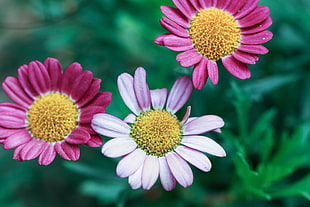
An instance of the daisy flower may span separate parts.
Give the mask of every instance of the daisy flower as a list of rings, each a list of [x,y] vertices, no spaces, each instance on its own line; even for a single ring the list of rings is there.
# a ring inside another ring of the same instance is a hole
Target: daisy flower
[[[266,30],[272,23],[268,7],[264,6],[258,6],[259,0],[172,0],[177,7],[161,6],[161,10],[165,16],[160,21],[161,24],[169,33],[158,36],[155,40],[155,43],[166,47],[171,50],[183,52],[177,55],[176,60],[184,67],[189,67],[193,66],[192,78],[194,87],[199,90],[204,86],[209,76],[213,84],[218,84],[218,68],[217,61],[221,60],[225,68],[235,77],[241,79],[247,79],[252,75],[246,64],[254,64],[258,59],[258,54],[264,54],[268,53],[268,49],[261,45],[271,39],[273,35],[271,32]]]
[[[80,64],[76,63],[72,63],[64,72],[58,60],[51,58],[47,58],[43,64],[38,61],[33,61],[26,65],[22,65],[18,70],[18,78],[12,77],[7,77],[2,84],[3,90],[15,103],[0,103],[0,142],[6,150],[15,148],[13,158],[20,161],[31,160],[38,157],[38,163],[41,165],[48,165],[53,161],[57,153],[63,158],[67,160],[78,160],[80,155],[80,150],[78,145],[85,144],[91,147],[98,147],[102,145],[102,140],[98,134],[92,130],[90,123],[94,113],[105,113],[105,107],[109,105],[111,101],[111,93],[107,92],[99,92],[101,80],[92,77],[92,72],[88,71],[82,72],[82,68]]]
[[[123,100],[127,106],[132,112],[123,120],[108,114],[96,114],[92,121],[92,127],[98,133],[105,136],[113,138],[104,144],[102,148],[102,153],[106,156],[114,158],[124,156],[119,162],[116,169],[117,175],[122,178],[129,177],[129,183],[133,189],[141,188],[148,190],[153,186],[159,177],[163,187],[167,191],[171,190],[175,187],[177,182],[184,187],[190,186],[193,181],[193,174],[188,162],[201,170],[206,172],[211,169],[211,162],[203,152],[222,157],[226,155],[224,149],[218,144],[210,138],[199,135],[211,131],[215,131],[219,132],[224,123],[220,117],[213,115],[209,115],[189,118],[190,114],[190,108],[189,106],[183,118],[180,122],[174,113],[181,109],[188,99],[192,91],[192,84],[190,79],[184,76],[179,78],[174,84],[169,94],[166,88],[162,89],[150,90],[146,81],[146,71],[142,68],[138,68],[135,72],[134,77],[126,73],[121,74],[118,79],[118,85],[119,91]]]

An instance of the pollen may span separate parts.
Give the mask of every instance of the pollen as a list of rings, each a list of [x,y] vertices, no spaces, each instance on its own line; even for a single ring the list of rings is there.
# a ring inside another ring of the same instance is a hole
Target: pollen
[[[238,23],[232,15],[224,10],[212,7],[207,9],[201,9],[192,19],[190,23],[189,33],[190,37],[195,49],[203,56],[213,61],[219,60],[235,51],[238,46],[239,46],[241,38],[241,31]]]
[[[55,93],[51,93],[37,97],[34,102],[29,108],[27,114],[27,130],[31,133],[33,137],[47,142],[54,142],[61,141],[65,139],[67,135],[69,135],[71,131],[77,127],[77,122],[79,114],[79,111],[77,106],[67,95],[56,92]]]
[[[182,128],[181,124],[175,116],[168,112],[164,110],[152,110],[150,111],[141,113],[136,119],[132,125],[130,135],[135,141],[140,149],[145,150],[146,154],[161,157],[167,153],[174,150],[180,144],[182,137]]]

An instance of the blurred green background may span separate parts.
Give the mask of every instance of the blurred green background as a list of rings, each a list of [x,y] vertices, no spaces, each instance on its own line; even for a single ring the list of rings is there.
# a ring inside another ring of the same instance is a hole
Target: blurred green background
[[[261,0],[260,4],[269,6],[274,24],[269,28],[274,34],[273,39],[264,45],[271,51],[266,55],[261,56],[256,65],[249,65],[253,76],[247,80],[239,80],[233,77],[220,65],[220,83],[215,86],[209,83],[200,91],[194,91],[187,105],[192,105],[192,116],[200,116],[206,114],[217,114],[225,120],[225,126],[222,134],[210,134],[214,139],[224,147],[227,153],[226,159],[209,156],[213,165],[211,172],[205,173],[193,168],[194,174],[194,185],[185,189],[179,186],[171,192],[165,192],[158,182],[150,191],[131,190],[126,179],[120,179],[115,174],[115,168],[118,160],[106,158],[100,153],[100,149],[81,146],[81,156],[78,162],[70,162],[58,158],[49,166],[39,166],[36,160],[21,162],[12,160],[13,150],[6,151],[0,148],[0,207],[33,207],[132,206],[173,206],[177,207],[198,206],[235,207],[250,206],[255,207],[266,206],[303,207],[310,206],[310,86],[310,0]],[[129,112],[122,101],[117,90],[116,81],[118,75],[124,72],[132,73],[137,67],[142,66],[147,70],[150,88],[170,88],[177,77],[184,75],[191,75],[191,69],[182,67],[174,60],[177,53],[152,43],[155,37],[166,32],[158,23],[161,16],[160,5],[173,5],[170,0],[14,0],[0,0],[0,82],[7,76],[16,76],[18,67],[33,60],[43,61],[48,57],[58,58],[64,68],[73,62],[80,62],[84,70],[91,70],[96,78],[102,78],[102,91],[110,91],[114,94],[112,103],[107,109],[108,113],[124,118]],[[10,101],[0,89],[0,102]],[[184,109],[178,113],[182,118]]]

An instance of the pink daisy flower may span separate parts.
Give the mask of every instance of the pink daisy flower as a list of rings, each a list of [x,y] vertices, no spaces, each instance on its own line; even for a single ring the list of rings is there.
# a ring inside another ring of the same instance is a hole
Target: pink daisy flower
[[[91,147],[98,147],[102,145],[102,140],[98,134],[92,130],[90,123],[94,113],[105,113],[105,107],[109,105],[111,101],[111,93],[107,92],[98,93],[100,86],[101,80],[92,77],[92,72],[88,71],[82,72],[82,68],[80,64],[76,63],[72,63],[64,72],[58,60],[51,58],[47,58],[43,64],[38,61],[33,61],[26,65],[21,66],[18,70],[18,78],[8,76],[2,84],[4,92],[16,103],[0,103],[0,142],[6,150],[15,148],[13,158],[20,161],[33,159],[38,157],[38,163],[41,165],[48,165],[53,161],[57,153],[63,158],[67,160],[78,160],[80,155],[79,144],[85,144]]]
[[[154,40],[156,44],[165,46],[169,49],[175,51],[183,52],[177,55],[176,60],[180,62],[181,66],[186,67],[194,66],[192,74],[193,85],[197,89],[201,89],[205,84],[209,76],[213,84],[218,84],[218,68],[217,61],[221,60],[225,68],[234,76],[240,79],[247,79],[252,75],[246,64],[254,64],[258,59],[258,54],[264,54],[268,53],[268,49],[261,45],[271,39],[273,35],[271,32],[266,30],[272,23],[268,7],[264,6],[258,6],[259,0],[172,0],[177,8],[166,6],[161,6],[161,11],[166,15],[160,21],[161,25],[170,32],[159,36]]]
[[[102,153],[106,156],[114,158],[124,156],[118,163],[116,171],[117,175],[122,178],[129,177],[129,183],[134,190],[141,187],[147,191],[153,186],[159,177],[163,187],[167,191],[171,190],[175,187],[177,182],[184,187],[190,186],[193,181],[193,174],[188,162],[201,170],[206,172],[211,169],[211,162],[203,152],[222,157],[226,155],[224,149],[218,144],[210,138],[199,135],[211,131],[215,131],[219,132],[224,123],[220,117],[213,115],[209,115],[189,118],[190,114],[190,106],[180,122],[175,114],[187,101],[192,91],[192,84],[190,79],[184,76],[179,78],[174,84],[169,94],[166,88],[162,89],[150,90],[146,81],[146,71],[142,68],[138,68],[135,72],[134,77],[126,73],[121,74],[118,79],[118,87],[122,98],[126,105],[132,112],[123,120],[108,114],[96,114],[92,121],[92,127],[98,133],[105,136],[113,138],[104,144],[102,148]]]

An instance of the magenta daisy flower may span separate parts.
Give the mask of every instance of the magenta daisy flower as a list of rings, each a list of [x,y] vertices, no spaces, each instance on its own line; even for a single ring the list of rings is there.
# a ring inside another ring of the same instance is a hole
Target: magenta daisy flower
[[[209,76],[213,84],[218,84],[218,70],[217,61],[221,60],[225,68],[234,76],[240,79],[250,78],[251,74],[246,64],[254,64],[258,59],[258,54],[266,54],[269,50],[260,44],[270,40],[273,36],[271,32],[266,30],[272,23],[268,7],[264,6],[258,6],[259,0],[172,0],[177,8],[162,5],[161,10],[166,16],[160,20],[161,25],[170,32],[159,36],[155,40],[156,44],[165,46],[169,49],[175,51],[183,52],[177,55],[176,60],[180,62],[181,66],[186,67],[194,66],[192,74],[193,85],[197,89],[201,89],[205,84]]]
[[[222,157],[226,155],[224,150],[221,146],[211,139],[201,134],[211,131],[215,131],[219,132],[224,123],[220,117],[213,115],[208,115],[200,117],[190,117],[190,106],[180,122],[175,114],[187,102],[192,90],[192,84],[190,79],[184,76],[179,78],[173,85],[169,95],[167,89],[162,89],[150,90],[146,82],[146,71],[142,68],[138,68],[135,72],[134,77],[126,73],[121,74],[118,79],[118,87],[122,98],[126,105],[133,113],[130,114],[123,120],[108,114],[96,114],[92,121],[92,126],[95,131],[102,135],[113,138],[104,144],[102,148],[102,153],[107,156],[112,158],[124,156],[118,163],[116,171],[118,176],[124,178],[129,176],[129,183],[133,189],[142,188],[148,190],[153,186],[159,177],[164,189],[169,191],[173,189],[177,182],[184,187],[190,186],[193,181],[193,174],[188,162],[201,170],[206,172],[211,169],[211,162],[203,152]]]
[[[18,70],[18,78],[8,76],[2,84],[4,92],[16,103],[0,103],[0,142],[6,150],[15,148],[13,159],[21,161],[37,158],[40,165],[48,165],[53,161],[57,153],[63,158],[67,160],[78,160],[80,155],[79,144],[85,144],[91,147],[98,147],[102,145],[102,140],[98,134],[92,130],[90,123],[94,113],[105,113],[105,107],[109,105],[111,101],[111,93],[107,92],[98,93],[100,86],[101,80],[92,77],[91,71],[82,71],[82,67],[77,63],[73,63],[63,72],[62,68],[57,59],[47,58],[43,64],[38,61],[33,61],[26,65],[21,66]]]

